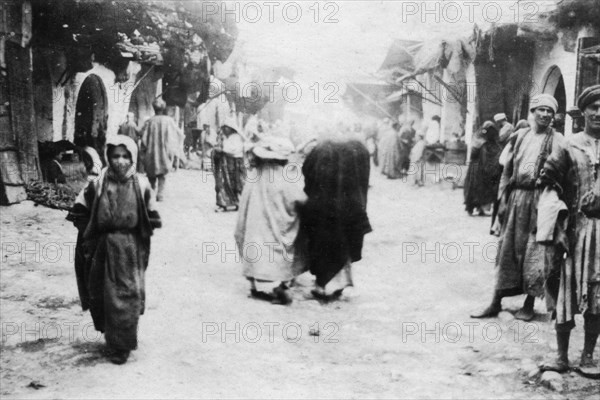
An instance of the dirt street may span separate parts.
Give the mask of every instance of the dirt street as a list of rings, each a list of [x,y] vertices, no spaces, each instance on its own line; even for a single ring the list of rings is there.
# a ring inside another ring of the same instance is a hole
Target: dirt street
[[[486,305],[493,291],[496,239],[488,234],[490,217],[470,217],[463,211],[461,190],[453,190],[447,182],[416,189],[407,182],[385,180],[374,170],[369,198],[369,214],[375,231],[366,237],[363,260],[353,267],[355,286],[340,301],[324,305],[309,297],[313,277],[307,273],[298,279],[292,306],[273,305],[250,298],[248,284],[242,276],[232,237],[237,213],[214,214],[214,184],[210,174],[184,169],[168,176],[166,201],[158,205],[165,226],[154,233],[147,279],[147,308],[139,326],[139,346],[125,366],[114,366],[101,355],[105,340],[93,330],[89,313],[83,313],[79,304],[72,259],[77,230],[65,218],[66,212],[34,206],[31,202],[1,208],[2,249],[1,272],[1,314],[2,320],[1,395],[6,398],[472,398],[546,398],[596,398],[598,383],[573,374],[565,374],[562,391],[551,390],[541,385],[534,365],[555,351],[554,334],[542,300],[536,303],[537,318],[531,323],[517,322],[512,315],[522,304],[523,296],[504,300],[505,311],[497,319],[471,320],[468,313]],[[571,362],[578,361],[583,339],[582,322],[580,318],[571,343]]]

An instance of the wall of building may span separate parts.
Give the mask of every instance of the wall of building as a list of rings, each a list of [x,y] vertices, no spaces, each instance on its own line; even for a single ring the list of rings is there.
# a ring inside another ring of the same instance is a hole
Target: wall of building
[[[56,141],[64,139],[73,141],[74,137],[76,108],[78,95],[82,85],[86,78],[93,74],[97,75],[103,83],[107,99],[107,111],[108,115],[107,128],[107,137],[117,134],[119,125],[125,121],[130,105],[131,94],[135,86],[137,76],[141,69],[141,64],[131,61],[128,67],[129,77],[128,81],[121,83],[115,83],[115,73],[104,66],[93,62],[93,68],[86,72],[77,74],[63,86],[57,84],[58,78],[52,80],[51,101],[52,110],[51,115],[52,133],[50,134],[44,130],[39,140],[51,140]],[[55,71],[51,71],[51,77],[60,77],[59,71],[64,67],[59,63],[54,63]],[[39,112],[36,118],[47,119],[46,115]],[[160,86],[160,79],[155,85]],[[44,101],[46,107],[48,101]]]
[[[575,90],[578,64],[576,47],[566,46],[567,41],[563,37],[566,33],[560,32],[558,40],[550,46],[546,44],[545,47],[542,42],[536,46],[535,59],[533,70],[533,79],[535,86],[532,91],[534,95],[542,92],[549,71],[553,66],[557,66],[562,74],[565,87],[566,97],[566,108],[576,105]],[[576,35],[577,39],[584,37],[597,37],[599,34],[592,29],[586,28],[582,28]],[[567,114],[566,118],[565,131],[567,135],[572,133],[572,120]],[[564,47],[572,47],[567,49]]]

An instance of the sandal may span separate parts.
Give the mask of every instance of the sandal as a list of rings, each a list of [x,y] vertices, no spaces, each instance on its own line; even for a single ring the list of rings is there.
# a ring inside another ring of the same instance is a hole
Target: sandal
[[[549,371],[551,371],[561,373],[568,372],[570,369],[569,365],[563,361],[559,360],[555,360],[550,362],[541,364],[539,367],[542,372]]]

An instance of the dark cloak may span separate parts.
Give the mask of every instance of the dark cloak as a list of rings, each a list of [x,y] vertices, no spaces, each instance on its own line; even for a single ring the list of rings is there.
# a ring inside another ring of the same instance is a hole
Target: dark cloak
[[[308,262],[311,273],[315,275],[317,284],[323,287],[349,262],[361,260],[364,235],[372,231],[366,211],[370,169],[370,159],[368,149],[360,142],[355,140],[345,141],[326,141],[317,145],[305,160],[302,170],[305,180],[305,191],[309,199],[301,210],[301,227],[300,236],[305,242]]]
[[[498,142],[498,131],[492,126],[485,125],[481,128],[487,132],[482,133],[483,142],[476,143],[472,148],[469,166],[467,172],[464,188],[464,201],[465,207],[468,212],[472,212],[475,207],[480,207],[489,204],[494,203],[497,198],[502,169],[499,160],[502,148]]]

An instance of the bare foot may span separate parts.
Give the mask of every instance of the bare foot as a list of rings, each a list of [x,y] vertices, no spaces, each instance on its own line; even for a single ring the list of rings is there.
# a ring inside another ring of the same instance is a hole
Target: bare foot
[[[540,365],[539,367],[541,371],[552,371],[561,373],[569,371],[569,365],[568,360],[564,360],[558,358],[553,361],[550,362],[546,362]]]

